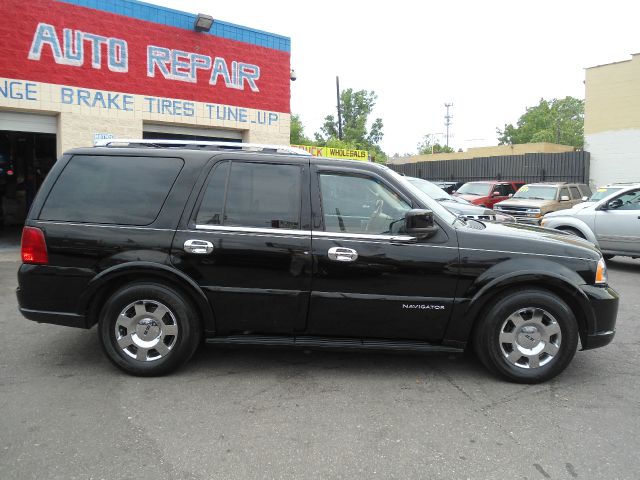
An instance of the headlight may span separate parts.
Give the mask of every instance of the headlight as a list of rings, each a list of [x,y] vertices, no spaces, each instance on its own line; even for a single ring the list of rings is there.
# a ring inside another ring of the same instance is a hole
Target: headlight
[[[542,217],[540,208],[529,208],[525,211],[528,217]]]
[[[595,279],[595,284],[599,284],[602,285],[607,283],[607,275],[606,264],[604,258],[601,257],[598,262]]]

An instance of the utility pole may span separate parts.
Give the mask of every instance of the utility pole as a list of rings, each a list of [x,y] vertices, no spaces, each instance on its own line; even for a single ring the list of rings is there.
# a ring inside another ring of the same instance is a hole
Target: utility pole
[[[444,105],[446,108],[445,122],[446,130],[446,146],[449,147],[449,128],[452,123],[452,121],[451,121],[453,117],[449,112],[449,108],[454,105],[452,104],[454,103],[445,103]]]
[[[337,101],[338,123],[338,131],[339,139],[342,140],[342,121],[341,104],[340,95],[339,78],[340,77],[336,76],[336,83]]]

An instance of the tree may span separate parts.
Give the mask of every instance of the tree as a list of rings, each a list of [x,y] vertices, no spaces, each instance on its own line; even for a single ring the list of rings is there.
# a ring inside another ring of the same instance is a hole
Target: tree
[[[541,142],[549,142],[573,146],[579,149],[583,148],[584,142],[584,100],[568,96],[563,99],[553,99],[549,101],[542,99],[538,105],[527,109],[525,113],[520,117],[515,127],[511,124],[505,125],[504,130],[497,129],[500,144],[517,144]]]
[[[290,143],[294,145],[312,145],[313,141],[306,137],[304,133],[304,127],[301,121],[300,116],[296,114],[292,114],[290,122]]]
[[[315,140],[318,145],[328,145],[332,142],[339,141],[344,147],[369,151],[370,155],[375,161],[385,163],[387,156],[378,145],[383,136],[383,123],[381,118],[376,118],[368,129],[368,120],[377,99],[375,92],[365,90],[355,91],[351,88],[341,91],[341,126],[334,115],[327,115],[320,131],[315,133]],[[342,129],[342,139],[339,138],[340,125]]]
[[[422,142],[418,144],[417,148],[420,155],[440,153],[450,153],[454,152],[454,149],[448,146],[442,145],[436,141],[434,135],[430,134],[429,135],[425,135]]]

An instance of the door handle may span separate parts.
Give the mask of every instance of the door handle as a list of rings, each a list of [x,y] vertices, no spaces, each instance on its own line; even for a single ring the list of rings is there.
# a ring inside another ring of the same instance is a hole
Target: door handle
[[[356,250],[348,248],[340,247],[333,247],[328,250],[328,256],[330,260],[342,262],[353,262],[358,258],[358,254]]]
[[[185,252],[195,254],[209,254],[213,251],[214,247],[212,243],[207,241],[199,240],[195,239],[191,239],[184,242],[184,248]]]

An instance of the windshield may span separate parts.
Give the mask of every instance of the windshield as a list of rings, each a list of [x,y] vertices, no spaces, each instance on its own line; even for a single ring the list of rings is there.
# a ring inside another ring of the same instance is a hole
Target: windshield
[[[436,185],[426,180],[415,178],[407,178],[407,180],[428,195],[438,201],[443,200],[454,200],[447,192]]]
[[[599,187],[592,195],[587,201],[592,202],[598,201],[611,194],[621,190],[621,187]]]
[[[555,200],[556,198],[557,187],[553,186],[531,186],[525,185],[519,189],[513,197],[514,198],[534,199],[543,200]]]
[[[457,216],[441,205],[430,196],[426,194],[414,185],[405,177],[385,166],[380,166],[383,168],[398,181],[403,185],[428,208],[432,210],[434,214],[441,218],[442,220],[451,224],[456,220]]]
[[[489,182],[468,182],[458,189],[456,193],[461,194],[481,196],[486,196],[490,194],[490,190],[493,184]]]

